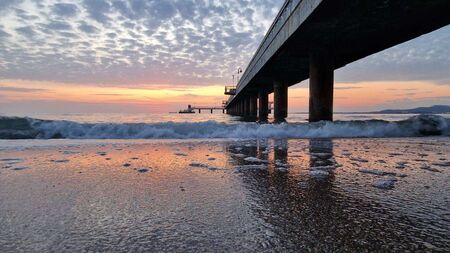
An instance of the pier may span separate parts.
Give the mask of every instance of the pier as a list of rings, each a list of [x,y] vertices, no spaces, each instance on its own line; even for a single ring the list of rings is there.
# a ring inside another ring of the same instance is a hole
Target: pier
[[[383,1],[379,0],[286,0],[282,7],[236,86],[227,86],[224,93],[230,96],[224,108],[228,114],[254,118],[262,122],[267,121],[269,108],[268,97],[270,93],[274,93],[274,122],[284,122],[288,114],[288,88],[309,78],[310,87],[309,110],[309,121],[333,121],[334,70],[365,57],[435,30],[450,24],[450,0],[435,0],[431,1],[415,0],[404,1],[398,0]]]
[[[214,111],[215,110],[222,111],[222,113],[225,113],[225,109],[222,105],[222,107],[215,107],[203,106],[205,107],[200,106],[198,107],[192,107],[193,109],[194,110],[199,112],[197,113],[201,113],[203,111],[201,110],[206,111],[210,111],[211,115]]]
[[[215,110],[222,111],[222,113],[225,113],[225,106],[194,106],[188,105],[188,108],[183,110],[180,110],[179,113],[184,114],[195,113],[196,111],[200,114],[202,113],[202,109],[204,111],[210,111],[211,115]]]

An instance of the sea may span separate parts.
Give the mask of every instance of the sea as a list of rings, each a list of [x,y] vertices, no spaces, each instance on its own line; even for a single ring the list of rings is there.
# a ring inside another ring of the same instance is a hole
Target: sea
[[[304,113],[290,113],[286,124],[261,124],[253,122],[247,122],[242,118],[221,113],[183,114],[172,113],[152,114],[111,114],[82,113],[78,114],[37,114],[13,116],[9,115],[0,116],[0,139],[202,139],[221,138],[225,139],[234,138],[323,138],[394,137],[448,136],[450,132],[450,114],[432,115],[397,114],[376,114],[342,113],[334,114],[335,122],[329,122],[307,123],[308,115]]]
[[[38,114],[0,116],[0,252],[284,252],[450,252],[450,115],[336,113],[334,122],[308,123],[305,113],[291,113],[284,124],[260,124],[224,114],[203,112],[199,114]]]

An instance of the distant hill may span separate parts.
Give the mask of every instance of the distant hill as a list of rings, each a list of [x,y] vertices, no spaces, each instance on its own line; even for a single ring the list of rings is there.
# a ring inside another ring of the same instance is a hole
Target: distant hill
[[[370,113],[383,114],[437,114],[450,113],[450,106],[448,105],[434,105],[436,106],[426,107],[420,107],[412,109],[391,109],[374,112],[370,112]]]

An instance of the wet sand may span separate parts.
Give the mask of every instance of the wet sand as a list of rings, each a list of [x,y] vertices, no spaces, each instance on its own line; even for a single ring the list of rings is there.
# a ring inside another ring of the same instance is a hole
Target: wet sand
[[[2,252],[27,252],[138,251],[205,252],[291,251],[403,252],[407,250],[446,252],[450,251],[450,156],[449,137],[436,138],[303,140],[229,141],[220,140],[174,141],[77,141],[66,140],[40,141],[0,141],[0,248]]]

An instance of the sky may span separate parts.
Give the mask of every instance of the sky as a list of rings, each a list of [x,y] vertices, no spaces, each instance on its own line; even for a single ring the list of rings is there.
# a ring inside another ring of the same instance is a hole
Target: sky
[[[240,66],[244,69],[253,55],[282,4],[283,0],[83,0],[76,1],[61,0],[0,0],[0,113],[12,114],[22,113],[145,112],[161,112],[176,111],[190,105],[217,105],[227,98],[223,94],[224,86],[232,84],[232,76]],[[407,108],[440,104],[450,104],[450,25],[441,29],[350,64],[336,71],[335,111],[368,111],[389,108]],[[289,111],[308,111],[308,81],[289,88]]]

